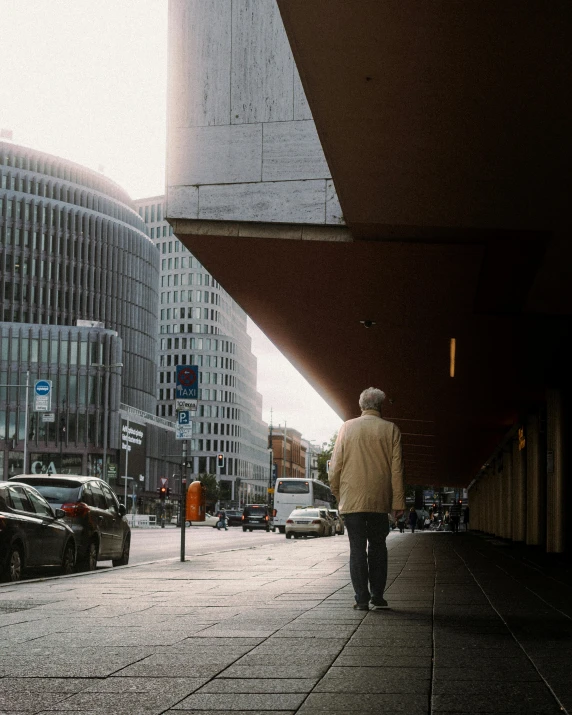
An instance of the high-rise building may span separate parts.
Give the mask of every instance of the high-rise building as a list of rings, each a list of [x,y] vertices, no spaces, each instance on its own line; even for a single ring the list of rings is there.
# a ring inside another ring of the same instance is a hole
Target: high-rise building
[[[67,472],[103,476],[122,494],[128,489],[129,495],[153,494],[159,476],[171,476],[170,455],[176,447],[172,422],[156,417],[155,390],[159,256],[129,196],[117,184],[98,173],[70,161],[8,142],[0,142],[0,361],[0,479],[23,472]],[[37,379],[51,382],[51,408],[45,416],[34,409],[33,388]],[[127,466],[125,460],[127,443],[131,447]]]
[[[200,368],[199,400],[198,409],[193,416],[193,438],[190,442],[192,474],[213,473],[220,478],[223,503],[239,504],[266,501],[269,471],[269,459],[267,447],[267,426],[262,420],[262,397],[256,390],[256,359],[251,350],[251,339],[247,332],[247,316],[243,310],[174,235],[172,229],[165,219],[164,196],[136,200],[136,204],[160,255],[159,332],[157,362],[157,416],[175,421],[175,373],[177,365],[192,364]]]

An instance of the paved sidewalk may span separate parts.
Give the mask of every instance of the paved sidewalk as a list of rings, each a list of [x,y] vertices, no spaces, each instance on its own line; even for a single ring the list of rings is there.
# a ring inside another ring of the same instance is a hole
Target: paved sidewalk
[[[572,713],[572,588],[517,558],[499,543],[467,534],[408,533],[390,535],[390,582],[386,593],[392,611],[353,612],[346,537],[290,541],[278,537],[274,545],[195,557],[181,565],[177,560],[0,588],[0,713],[78,713],[133,714],[237,712],[282,715],[342,712],[346,715],[371,712],[414,715],[468,713]]]

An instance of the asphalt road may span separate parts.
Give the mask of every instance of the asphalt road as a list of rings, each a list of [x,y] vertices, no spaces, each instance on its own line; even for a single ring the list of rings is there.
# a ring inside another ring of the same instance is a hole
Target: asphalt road
[[[244,533],[240,527],[229,527],[227,531],[218,531],[210,527],[202,526],[200,527],[187,527],[185,531],[185,552],[186,556],[201,554],[207,552],[217,552],[237,548],[245,548],[281,542],[285,540],[285,536],[277,532],[254,531]],[[132,536],[130,558],[129,564],[135,564],[170,558],[180,558],[180,551],[181,529],[172,526],[168,526],[164,528],[132,529]],[[110,562],[103,562],[101,566],[111,566]]]

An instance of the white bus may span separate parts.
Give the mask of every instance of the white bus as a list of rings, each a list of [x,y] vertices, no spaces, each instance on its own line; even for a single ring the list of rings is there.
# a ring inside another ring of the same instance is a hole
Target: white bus
[[[281,478],[276,480],[274,495],[273,524],[281,533],[285,533],[286,520],[294,509],[308,507],[314,507],[331,508],[334,499],[329,486],[318,480],[308,480],[300,478]]]

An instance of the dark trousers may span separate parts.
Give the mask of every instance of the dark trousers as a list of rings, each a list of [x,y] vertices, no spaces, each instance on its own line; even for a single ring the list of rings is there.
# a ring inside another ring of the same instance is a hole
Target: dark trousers
[[[389,532],[389,519],[387,513],[362,512],[343,515],[348,534],[350,545],[350,573],[357,603],[364,604],[369,602],[370,598],[382,600],[387,578],[387,555],[386,538]]]

